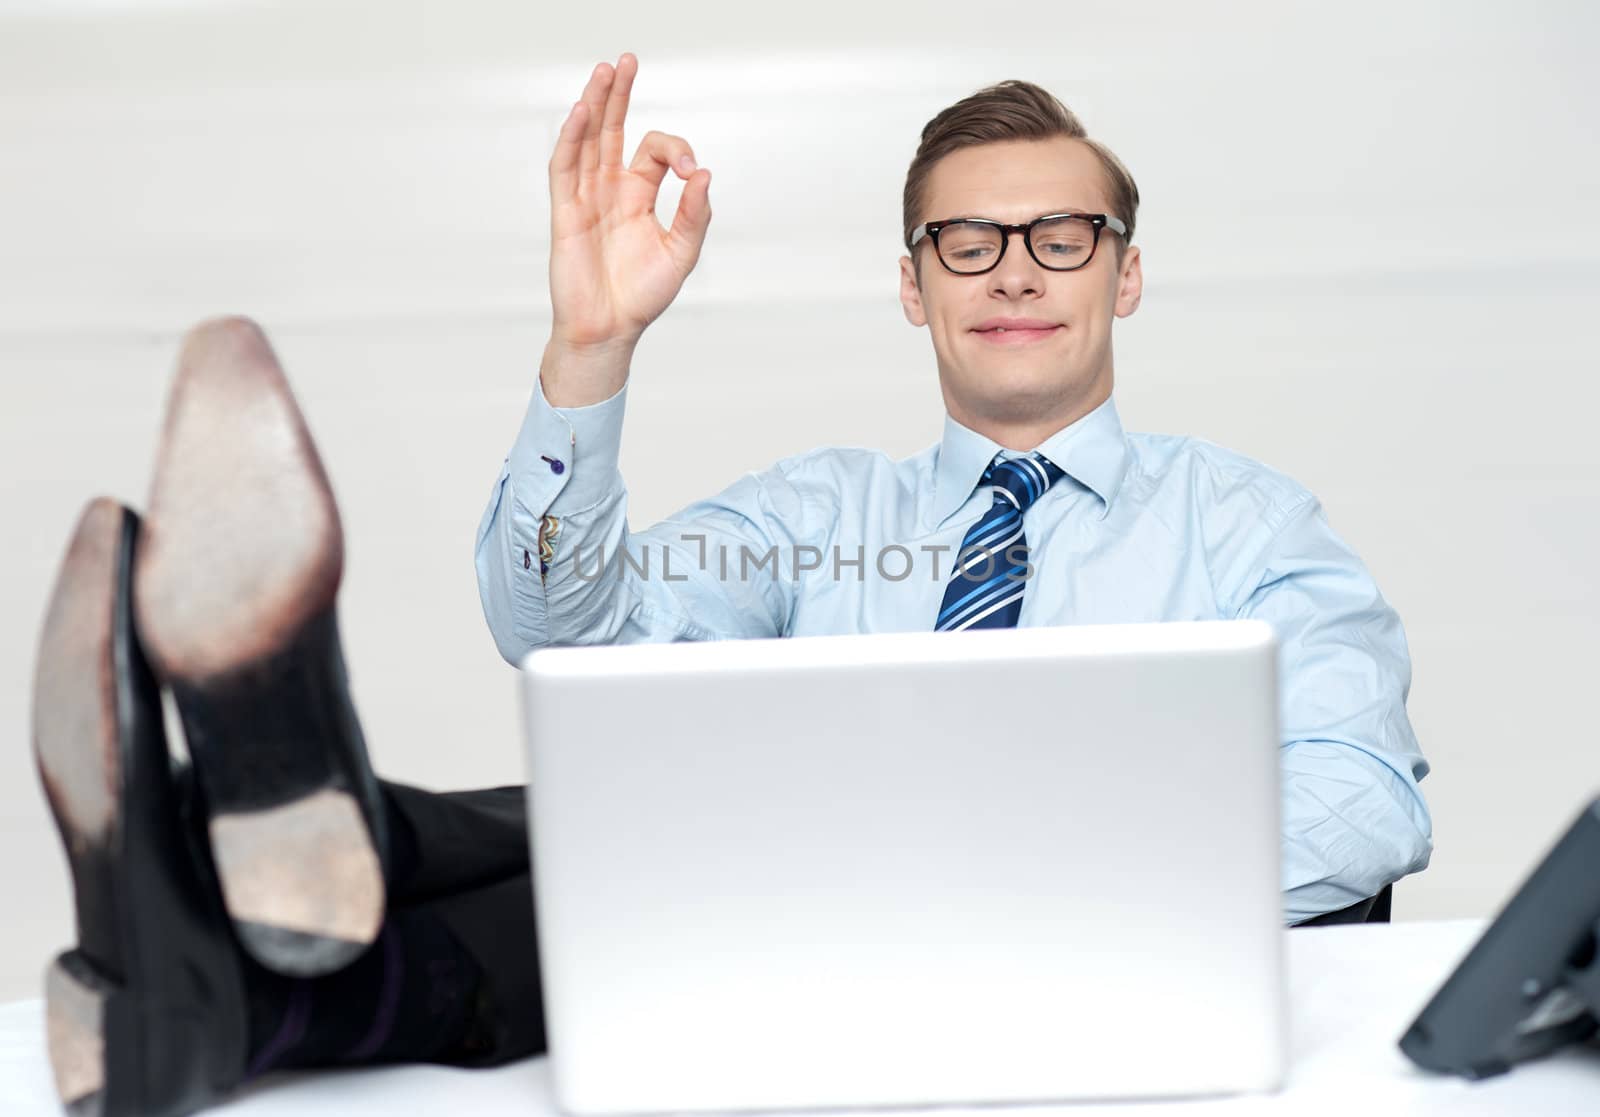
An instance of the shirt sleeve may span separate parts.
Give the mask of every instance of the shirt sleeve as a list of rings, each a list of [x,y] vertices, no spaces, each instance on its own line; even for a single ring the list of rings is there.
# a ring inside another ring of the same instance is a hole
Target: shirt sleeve
[[[742,478],[716,496],[694,503],[647,531],[629,532],[625,489],[617,463],[627,385],[606,401],[579,408],[552,408],[537,384],[523,424],[496,482],[476,534],[475,563],[484,614],[502,657],[516,665],[531,650],[544,646],[786,636],[793,618],[796,547],[803,549],[811,517],[787,461]]]
[[[1286,922],[1293,923],[1354,904],[1405,875],[1426,868],[1432,851],[1431,817],[1417,783],[1429,772],[1405,710],[1412,670],[1400,618],[1380,593],[1360,558],[1332,531],[1318,501],[1306,492],[1273,537],[1237,616],[1271,622],[1280,641],[1280,698],[1282,734],[1282,875]]]

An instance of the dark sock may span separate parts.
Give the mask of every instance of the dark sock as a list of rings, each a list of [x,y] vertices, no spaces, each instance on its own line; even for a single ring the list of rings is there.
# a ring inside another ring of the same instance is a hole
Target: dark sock
[[[482,970],[438,917],[424,910],[392,912],[375,944],[342,971],[315,979],[287,978],[246,960],[251,1019],[248,1079],[273,1069],[408,1062],[455,1062],[475,1045],[484,998]]]

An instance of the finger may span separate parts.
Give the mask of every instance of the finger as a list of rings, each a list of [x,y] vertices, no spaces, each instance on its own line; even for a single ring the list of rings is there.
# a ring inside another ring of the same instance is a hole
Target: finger
[[[573,202],[576,198],[579,181],[579,159],[586,118],[587,106],[581,100],[572,106],[559,131],[556,146],[549,166],[552,206]]]
[[[624,123],[628,108],[632,84],[637,72],[637,58],[630,53],[624,53],[617,63],[614,80],[606,103],[600,135],[599,165],[607,167],[620,167],[623,159]]]
[[[669,167],[686,181],[694,173],[696,165],[692,149],[683,137],[652,131],[643,137],[630,166],[630,171],[647,179],[658,189]]]
[[[686,272],[697,262],[712,216],[709,198],[710,170],[702,168],[693,174],[684,188],[668,237],[674,256]]]
[[[587,176],[596,170],[599,160],[599,136],[607,96],[612,83],[614,72],[609,64],[603,62],[597,65],[586,87],[582,98],[588,109],[580,156],[580,174]]]

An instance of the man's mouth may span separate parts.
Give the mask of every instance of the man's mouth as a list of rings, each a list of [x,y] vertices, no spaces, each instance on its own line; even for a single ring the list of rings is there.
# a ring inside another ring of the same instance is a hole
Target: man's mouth
[[[1049,337],[1062,328],[1059,324],[1044,326],[997,326],[986,328],[980,328],[974,331],[980,338],[991,344],[1010,345],[1025,344]]]

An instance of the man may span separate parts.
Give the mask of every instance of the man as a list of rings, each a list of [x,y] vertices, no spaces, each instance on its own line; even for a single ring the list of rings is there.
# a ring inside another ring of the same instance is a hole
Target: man
[[[900,295],[907,321],[930,332],[948,420],[940,444],[901,463],[875,451],[822,449],[783,460],[643,532],[629,532],[617,455],[630,358],[645,327],[664,311],[697,261],[710,219],[709,179],[682,138],[650,133],[625,169],[621,133],[637,63],[625,53],[615,69],[602,63],[562,128],[551,167],[553,329],[530,407],[479,529],[476,562],[484,611],[502,654],[515,663],[533,646],[1099,622],[1256,618],[1273,623],[1282,645],[1283,889],[1288,923],[1350,907],[1428,863],[1432,824],[1416,783],[1427,771],[1404,709],[1411,669],[1401,625],[1357,557],[1329,528],[1314,496],[1289,479],[1241,456],[1196,440],[1124,433],[1113,404],[1112,322],[1137,310],[1143,285],[1139,248],[1131,243],[1139,196],[1128,170],[1046,91],[1018,82],[991,87],[946,109],[927,124],[905,183]],[[687,181],[671,228],[654,220],[655,194],[669,167]],[[956,558],[970,546],[974,558],[951,577]]]
[[[1426,772],[1403,711],[1409,667],[1397,619],[1302,489],[1252,463],[1203,444],[1122,434],[1111,405],[1110,319],[1137,308],[1140,282],[1133,181],[1038,89],[1011,83],[954,106],[931,122],[907,182],[902,297],[910,321],[931,327],[949,419],[939,448],[899,464],[868,452],[817,452],[779,463],[653,531],[628,537],[615,458],[627,363],[643,329],[667,307],[696,261],[709,223],[708,179],[682,139],[651,133],[624,171],[621,134],[636,61],[598,67],[563,128],[552,160],[554,328],[532,407],[478,534],[478,569],[490,627],[508,658],[536,644],[1240,615],[1271,619],[1285,642],[1285,892],[1289,920],[1345,907],[1427,862],[1428,818],[1414,782]],[[154,1116],[194,1112],[270,1069],[419,1060],[482,1067],[545,1049],[522,789],[433,794],[375,779],[348,694],[334,616],[343,540],[326,476],[272,350],[249,321],[206,322],[185,342],[144,519],[106,499],[88,505],[58,575],[40,642],[33,713],[37,764],[73,870],[79,939],[47,972],[48,1040],[60,1098],[77,1111]],[[945,564],[941,579],[879,575],[877,557],[893,548]],[[190,763],[173,771],[160,715],[163,688],[180,710]],[[631,564],[648,543],[672,547],[686,580],[653,579]],[[671,229],[655,224],[652,202],[669,167],[688,182]],[[583,545],[629,550],[620,574],[586,577],[577,556]],[[829,553],[871,564],[872,578],[841,579]],[[706,545],[764,565],[727,575]],[[964,544],[999,554],[987,570],[954,554]],[[954,139],[963,126],[995,129],[973,147]],[[953,218],[997,218],[1001,230]]]

